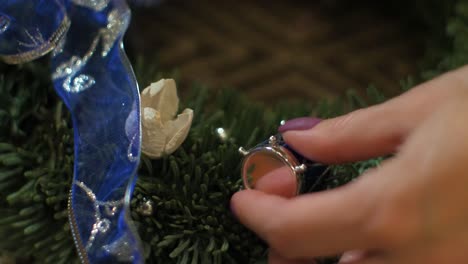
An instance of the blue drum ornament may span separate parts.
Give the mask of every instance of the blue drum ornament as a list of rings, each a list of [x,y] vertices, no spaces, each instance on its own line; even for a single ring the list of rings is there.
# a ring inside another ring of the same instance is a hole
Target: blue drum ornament
[[[123,50],[122,39],[130,20],[130,12],[125,0],[0,0],[0,58],[6,62],[15,64],[29,61],[51,52],[51,74],[56,91],[71,112],[74,130],[74,175],[69,200],[69,216],[75,243],[82,263],[90,264],[99,263],[143,263],[142,247],[137,234],[131,224],[129,213],[129,204],[135,184],[141,149],[140,102],[138,87],[131,67]]]

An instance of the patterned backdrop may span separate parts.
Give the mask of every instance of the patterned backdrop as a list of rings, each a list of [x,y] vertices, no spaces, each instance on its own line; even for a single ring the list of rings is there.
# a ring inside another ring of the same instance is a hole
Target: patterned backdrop
[[[130,49],[136,53],[157,54],[159,67],[166,71],[176,69],[184,85],[194,81],[217,87],[236,87],[254,98],[267,101],[288,98],[306,97],[314,99],[339,95],[351,88],[362,91],[370,84],[374,84],[390,96],[395,93],[399,80],[417,71],[415,61],[420,57],[423,50],[420,39],[401,18],[362,1],[354,1],[345,5],[337,1],[210,1],[206,0],[188,1],[167,0],[155,9],[135,9],[128,39]]]

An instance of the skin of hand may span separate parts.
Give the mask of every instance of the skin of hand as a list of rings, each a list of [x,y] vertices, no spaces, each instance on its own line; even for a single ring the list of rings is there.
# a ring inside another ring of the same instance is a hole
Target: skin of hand
[[[384,103],[355,111],[343,116],[322,121],[310,130],[288,131],[283,134],[285,141],[294,149],[310,159],[332,164],[356,161],[389,154],[396,154],[377,168],[370,170],[351,183],[332,190],[289,198],[259,190],[244,190],[234,194],[231,200],[231,208],[239,220],[268,243],[270,247],[269,264],[313,263],[314,257],[345,253],[339,263],[366,264],[412,264],[467,263],[468,253],[468,65],[415,87],[407,92]]]

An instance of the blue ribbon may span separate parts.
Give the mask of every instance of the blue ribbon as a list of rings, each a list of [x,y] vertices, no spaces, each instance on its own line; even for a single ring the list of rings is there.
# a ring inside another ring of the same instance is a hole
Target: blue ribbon
[[[83,263],[143,263],[142,249],[137,235],[131,224],[129,214],[129,203],[135,184],[141,146],[140,115],[140,102],[137,84],[131,67],[122,48],[122,38],[130,20],[130,12],[124,0],[0,0],[0,58],[9,63],[19,63],[37,58],[52,51],[52,77],[56,91],[70,110],[73,119],[75,150],[74,175],[69,202],[70,221],[76,246]]]

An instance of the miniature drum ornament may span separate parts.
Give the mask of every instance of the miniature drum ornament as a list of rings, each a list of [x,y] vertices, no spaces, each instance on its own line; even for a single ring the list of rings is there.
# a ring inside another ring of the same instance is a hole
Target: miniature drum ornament
[[[255,189],[277,194],[287,197],[290,197],[309,192],[314,190],[320,180],[326,169],[326,166],[307,159],[293,150],[285,143],[280,135],[271,137],[250,150],[246,150],[242,147],[238,150],[244,157],[242,164],[241,171],[244,188],[249,189]]]

